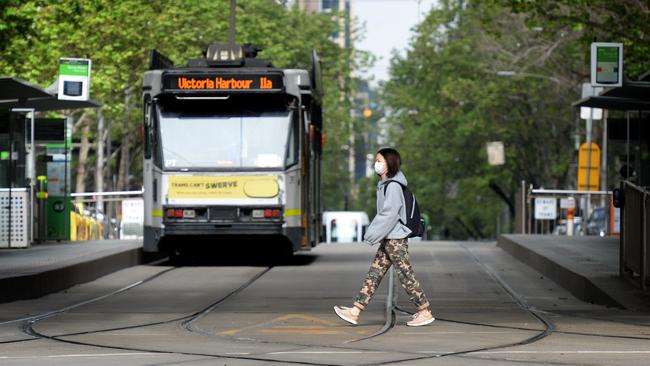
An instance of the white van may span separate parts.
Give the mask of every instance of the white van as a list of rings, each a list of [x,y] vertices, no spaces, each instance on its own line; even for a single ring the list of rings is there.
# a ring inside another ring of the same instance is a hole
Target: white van
[[[366,229],[369,224],[369,219],[367,213],[360,211],[325,211],[323,215],[322,223],[323,227],[324,239],[325,243],[340,242],[362,242]]]

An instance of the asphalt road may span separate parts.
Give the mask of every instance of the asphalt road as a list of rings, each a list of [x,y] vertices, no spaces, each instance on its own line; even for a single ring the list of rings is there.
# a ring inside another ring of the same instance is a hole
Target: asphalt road
[[[411,244],[411,255],[417,276],[431,301],[436,321],[430,326],[415,328],[404,326],[413,308],[402,289],[395,283],[394,314],[386,309],[388,287],[386,278],[372,303],[362,315],[359,326],[348,326],[334,315],[332,305],[350,305],[376,248],[353,244],[322,245],[291,260],[268,266],[258,262],[211,263],[177,268],[165,265],[138,266],[123,270],[66,291],[34,300],[0,304],[0,365],[261,365],[265,364],[360,365],[388,364],[415,365],[644,365],[650,364],[650,314],[641,314],[584,303],[490,243],[462,242],[416,242]]]

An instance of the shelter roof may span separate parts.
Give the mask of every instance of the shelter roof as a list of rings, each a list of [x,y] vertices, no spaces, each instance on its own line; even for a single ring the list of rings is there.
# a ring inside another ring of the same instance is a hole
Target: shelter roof
[[[590,96],[572,104],[577,107],[587,107],[607,109],[611,110],[634,111],[640,110],[645,111],[650,110],[650,71],[640,77],[638,81],[624,80],[623,86],[608,89],[599,96]]]
[[[41,88],[30,84],[14,77],[0,77],[0,103],[4,103],[13,100],[21,100],[35,98],[51,97],[51,94],[50,94]]]
[[[0,77],[0,109],[21,108],[32,108],[38,111],[44,111],[85,108],[96,108],[101,106],[101,103],[93,100],[84,101],[58,100],[56,92],[52,92],[30,84],[22,80],[12,77]]]

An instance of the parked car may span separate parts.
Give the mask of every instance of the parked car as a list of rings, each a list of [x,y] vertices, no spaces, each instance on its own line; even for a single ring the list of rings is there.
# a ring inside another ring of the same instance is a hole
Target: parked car
[[[558,222],[553,231],[554,236],[555,235],[567,235],[567,229],[566,220],[563,219]],[[581,222],[580,217],[575,217],[574,219],[573,234],[574,236],[578,236],[583,235]]]
[[[607,233],[607,226],[608,222],[607,217],[607,212],[604,207],[600,207],[593,210],[587,222],[586,229],[587,235],[598,235],[604,237]]]

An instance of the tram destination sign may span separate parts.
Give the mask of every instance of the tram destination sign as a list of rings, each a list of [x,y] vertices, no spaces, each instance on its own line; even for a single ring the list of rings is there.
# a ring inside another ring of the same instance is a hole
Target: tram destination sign
[[[206,92],[215,91],[242,92],[258,92],[281,91],[283,88],[283,79],[281,74],[237,74],[215,73],[174,73],[163,75],[163,87],[165,90]]]

